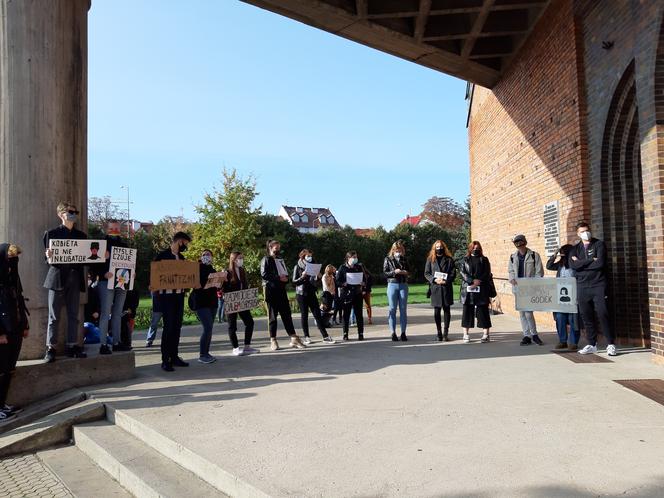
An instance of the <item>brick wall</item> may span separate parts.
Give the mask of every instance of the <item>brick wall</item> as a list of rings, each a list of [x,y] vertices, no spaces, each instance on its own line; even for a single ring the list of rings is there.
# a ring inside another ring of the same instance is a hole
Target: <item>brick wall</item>
[[[514,233],[525,233],[531,248],[539,252],[545,261],[543,211],[544,204],[554,201],[559,203],[561,245],[572,240],[577,220],[589,216],[589,204],[584,199],[587,193],[583,171],[585,151],[581,134],[583,94],[579,92],[580,71],[578,34],[571,0],[560,0],[553,2],[499,83],[491,91],[476,87],[469,126],[472,225],[473,237],[481,241],[486,255],[490,258],[499,296],[499,307],[506,312],[513,312],[514,306],[511,288],[506,281],[508,260],[514,249],[511,238]],[[549,329],[553,325],[550,313],[538,315],[538,322]]]

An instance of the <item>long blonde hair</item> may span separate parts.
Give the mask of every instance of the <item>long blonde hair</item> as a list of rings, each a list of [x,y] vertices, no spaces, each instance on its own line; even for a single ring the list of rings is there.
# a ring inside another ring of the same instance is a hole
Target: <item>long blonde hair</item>
[[[394,254],[394,252],[399,251],[402,255],[406,255],[406,250],[404,245],[402,241],[400,239],[392,244],[392,245],[388,254],[388,257],[392,258]]]

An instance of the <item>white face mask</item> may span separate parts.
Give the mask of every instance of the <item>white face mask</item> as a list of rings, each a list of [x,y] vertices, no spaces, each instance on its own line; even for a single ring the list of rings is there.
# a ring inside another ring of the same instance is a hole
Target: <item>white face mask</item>
[[[398,259],[401,257],[401,253],[399,252],[394,252],[394,257]]]
[[[201,261],[203,264],[210,265],[212,262],[212,256],[208,254],[205,254],[201,256]]]
[[[241,257],[240,259],[236,259],[236,261],[235,262],[237,267],[243,267],[244,261]]]
[[[311,263],[313,261],[313,257],[309,255],[305,257],[305,261]]]
[[[580,234],[580,238],[585,241],[590,241],[591,237],[591,232],[589,231],[585,231]]]
[[[354,266],[358,262],[357,258],[350,258],[348,261],[348,262],[350,266]]]

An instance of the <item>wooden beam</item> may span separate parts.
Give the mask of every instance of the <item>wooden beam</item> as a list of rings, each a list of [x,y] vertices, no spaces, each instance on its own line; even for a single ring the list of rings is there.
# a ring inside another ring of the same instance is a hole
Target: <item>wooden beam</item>
[[[357,14],[360,19],[366,19],[368,16],[368,0],[356,0],[356,6]]]
[[[482,8],[474,24],[469,37],[464,44],[461,55],[462,59],[467,59],[472,51],[476,40],[484,25],[495,0],[484,0]]]
[[[480,38],[498,36],[524,35],[530,32],[520,30],[518,31],[503,31],[483,32],[478,34],[476,38]],[[448,35],[432,36],[424,37],[423,40],[425,43],[429,41],[435,41],[456,40],[465,39],[471,35],[457,34],[455,35]]]
[[[424,35],[431,8],[432,0],[420,0],[419,8],[419,12],[416,20],[414,36],[416,41],[421,44]]]

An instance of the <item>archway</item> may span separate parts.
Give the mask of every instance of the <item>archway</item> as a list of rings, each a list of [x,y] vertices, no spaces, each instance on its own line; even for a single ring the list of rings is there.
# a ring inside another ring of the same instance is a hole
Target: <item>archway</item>
[[[609,258],[609,270],[608,274],[611,318],[620,345],[650,346],[650,323],[648,299],[648,284],[643,194],[637,99],[636,101],[635,64],[632,60],[618,84],[611,102],[604,133],[601,166],[602,212],[603,236],[608,246]]]

